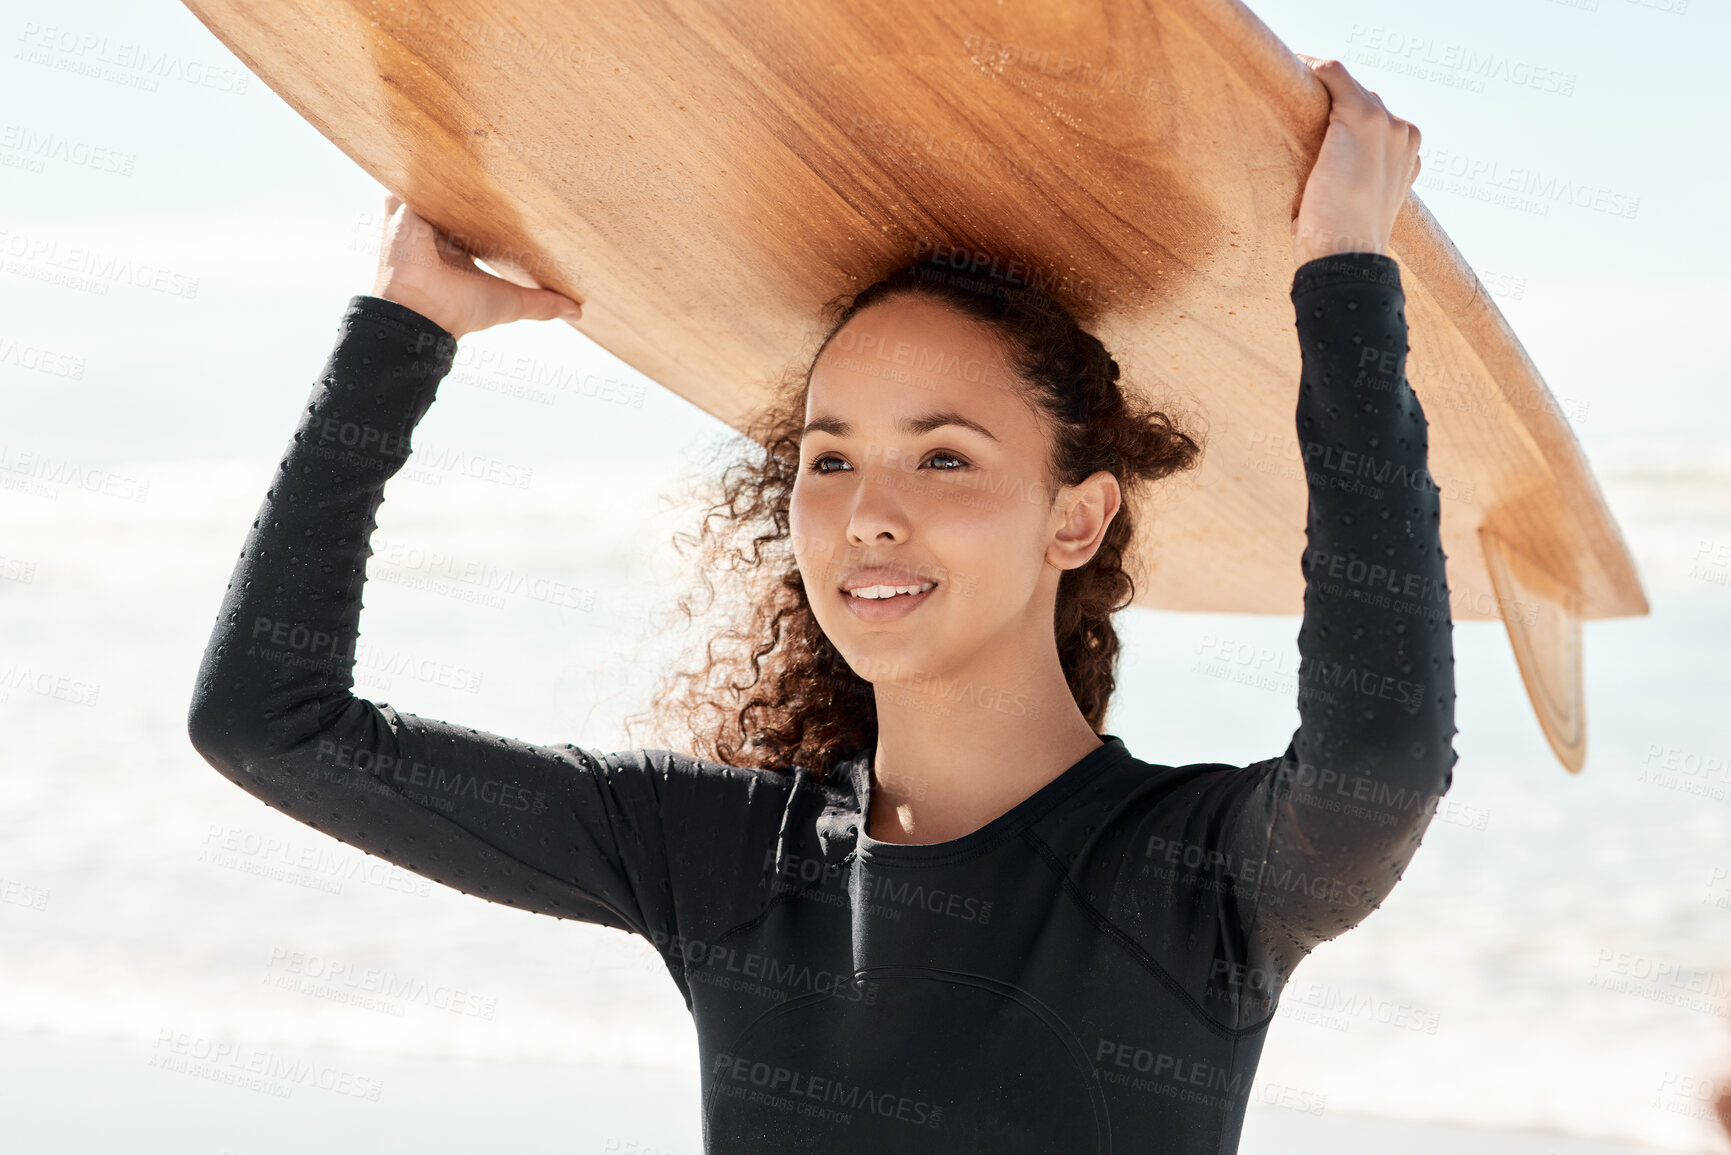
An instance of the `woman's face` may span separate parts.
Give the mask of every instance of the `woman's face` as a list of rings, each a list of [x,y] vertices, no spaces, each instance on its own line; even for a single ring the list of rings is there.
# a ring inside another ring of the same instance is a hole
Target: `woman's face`
[[[819,626],[857,674],[873,684],[919,681],[988,659],[1015,659],[1027,645],[1054,646],[1052,613],[1060,570],[1082,564],[1093,554],[1100,534],[1070,525],[1071,490],[1052,503],[1048,434],[990,332],[943,304],[903,294],[863,310],[831,339],[811,373],[798,479],[792,492],[790,516],[796,562]],[[883,596],[872,598],[848,592],[858,587]]]

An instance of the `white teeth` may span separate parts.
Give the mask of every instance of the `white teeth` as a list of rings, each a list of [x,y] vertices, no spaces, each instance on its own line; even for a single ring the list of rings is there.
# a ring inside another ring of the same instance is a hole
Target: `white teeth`
[[[888,598],[901,594],[917,594],[936,587],[934,583],[926,583],[922,585],[902,586],[878,585],[862,587],[846,591],[850,596],[874,599]]]

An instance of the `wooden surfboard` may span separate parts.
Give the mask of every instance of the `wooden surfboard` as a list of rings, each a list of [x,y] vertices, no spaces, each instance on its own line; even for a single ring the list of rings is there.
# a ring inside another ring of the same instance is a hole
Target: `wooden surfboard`
[[[516,282],[546,285],[585,303],[582,332],[659,383],[738,429],[785,366],[810,349],[820,306],[943,243],[1020,257],[1117,355],[1127,380],[1206,432],[1204,464],[1154,493],[1137,542],[1139,604],[1172,610],[1301,613],[1306,481],[1292,423],[1300,356],[1292,324],[1290,219],[1327,125],[1328,94],[1290,50],[1236,0],[1055,0],[1013,5],[991,0],[839,0],[822,6],[773,0],[185,0],[189,8],[265,83],[380,182]],[[1409,195],[1392,239],[1408,301],[1409,377],[1428,415],[1454,619],[1503,619],[1544,733],[1569,770],[1585,763],[1580,621],[1648,612],[1632,561],[1565,417],[1482,284],[1415,195]]]

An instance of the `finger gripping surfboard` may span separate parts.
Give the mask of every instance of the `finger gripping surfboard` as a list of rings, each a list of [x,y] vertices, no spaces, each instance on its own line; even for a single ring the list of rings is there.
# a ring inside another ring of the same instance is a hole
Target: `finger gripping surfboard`
[[[1133,556],[1139,605],[1189,611],[1300,613],[1307,486],[1292,419],[1301,360],[1291,317],[1291,218],[1326,128],[1329,99],[1319,80],[1247,9],[1233,0],[1059,0],[1003,6],[994,0],[841,0],[825,5],[694,0],[185,0],[189,8],[258,76],[371,175],[516,282],[549,286],[585,303],[580,330],[652,379],[739,429],[814,335],[821,305],[942,244],[1017,256],[1114,351],[1128,383],[1204,434],[1202,465],[1152,492]],[[1409,194],[1392,236],[1407,298],[1409,378],[1427,413],[1454,619],[1503,619],[1540,722],[1559,759],[1573,771],[1585,762],[1580,621],[1648,612],[1631,558],[1562,411],[1477,277],[1416,196]]]

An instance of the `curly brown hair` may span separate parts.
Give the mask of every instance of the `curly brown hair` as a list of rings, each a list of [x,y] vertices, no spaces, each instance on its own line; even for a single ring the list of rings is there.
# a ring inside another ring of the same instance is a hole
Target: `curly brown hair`
[[[821,309],[825,334],[815,354],[787,370],[740,440],[728,445],[738,453],[711,481],[710,499],[697,532],[674,535],[681,556],[695,548],[699,584],[676,603],[688,626],[717,603],[717,580],[733,588],[721,603],[738,614],[712,624],[696,668],[672,670],[657,689],[653,711],[662,721],[677,716],[688,729],[694,756],[732,765],[784,771],[803,765],[822,783],[833,765],[876,747],[877,723],[874,687],[851,669],[818,625],[794,559],[790,529],[790,497],[799,472],[804,413],[813,367],[833,337],[857,314],[896,295],[919,295],[948,305],[995,335],[1017,380],[1052,432],[1047,466],[1059,485],[1073,485],[1103,469],[1116,476],[1125,498],[1091,561],[1061,575],[1055,609],[1055,639],[1066,681],[1086,721],[1099,732],[1115,685],[1120,644],[1112,614],[1132,602],[1136,586],[1125,566],[1134,531],[1133,494],[1149,483],[1196,465],[1201,447],[1164,412],[1124,391],[1117,362],[1047,288],[1035,265],[959,246],[939,246],[928,257],[903,266],[855,294],[838,296]]]

